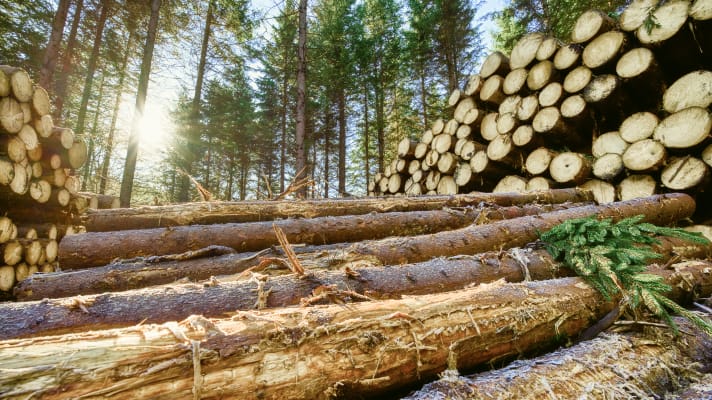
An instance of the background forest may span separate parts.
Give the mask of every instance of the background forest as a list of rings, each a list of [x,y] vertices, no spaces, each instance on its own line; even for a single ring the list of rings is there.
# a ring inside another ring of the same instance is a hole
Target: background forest
[[[83,190],[116,195],[128,189],[134,204],[165,203],[200,199],[189,175],[220,200],[262,199],[284,191],[297,173],[297,72],[299,3],[295,0],[266,1],[230,0],[4,0],[0,6],[0,63],[23,67],[52,95],[55,125],[70,127],[89,144],[89,160],[81,171]],[[307,175],[314,181],[307,195],[315,198],[365,194],[366,182],[392,158],[396,143],[404,137],[418,139],[427,125],[442,115],[446,95],[479,69],[479,63],[490,49],[509,51],[517,39],[526,32],[541,31],[566,41],[577,16],[586,9],[598,8],[614,15],[627,1],[515,0],[504,2],[478,0],[312,0],[306,5],[306,108],[303,148]],[[138,110],[144,110],[142,118],[134,118]]]

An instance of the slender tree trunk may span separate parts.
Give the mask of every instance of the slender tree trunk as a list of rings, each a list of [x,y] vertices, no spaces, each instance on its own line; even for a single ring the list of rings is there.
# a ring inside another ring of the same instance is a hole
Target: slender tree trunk
[[[383,79],[383,71],[379,70],[379,81],[375,93],[377,134],[378,148],[378,160],[379,172],[383,172],[385,168],[385,130],[384,123],[385,91]]]
[[[73,72],[73,60],[74,50],[77,41],[76,39],[80,23],[83,6],[83,0],[77,0],[71,27],[66,46],[62,60],[62,69],[55,84],[54,97],[55,112],[54,115],[54,121],[61,125],[64,100],[66,96],[69,75]]]
[[[345,196],[346,190],[346,110],[346,96],[344,88],[342,84],[338,93],[338,109],[339,117],[338,115],[339,131],[339,169],[338,173],[339,185],[339,196]]]
[[[78,135],[83,135],[88,103],[92,94],[94,74],[97,66],[97,62],[99,58],[105,24],[109,16],[110,9],[112,5],[112,0],[102,0],[100,14],[96,24],[96,29],[92,51],[87,66],[87,75],[84,84],[84,88],[77,117],[77,122],[75,130]]]
[[[324,185],[324,198],[329,198],[329,183],[330,173],[329,169],[330,147],[330,133],[333,126],[333,117],[331,111],[330,102],[327,102],[325,113],[324,139],[324,154],[323,167],[324,175],[323,179]]]
[[[210,191],[210,171],[212,159],[212,138],[211,134],[207,131],[208,141],[207,152],[207,156],[205,168],[205,176],[204,187]]]
[[[368,105],[369,104],[368,97],[368,85],[366,82],[364,85],[364,148],[365,170],[365,174],[367,186],[370,179],[370,155],[369,151],[370,147],[369,124]]]
[[[288,61],[288,49],[285,44],[283,55],[282,88],[281,119],[280,157],[280,193],[285,192],[285,172],[286,160],[287,138],[287,128],[288,96],[288,71],[287,67]]]
[[[423,60],[420,60],[419,65],[419,72],[421,95],[422,112],[423,122],[423,126],[426,130],[428,126],[427,109],[427,97],[426,88],[425,69]]]
[[[201,104],[200,104],[206,64],[207,52],[212,28],[213,10],[213,0],[208,0],[208,7],[201,45],[200,59],[197,71],[197,75],[194,96],[192,102],[192,112],[194,117],[196,117],[200,111]]]
[[[96,103],[94,118],[88,143],[87,159],[84,165],[84,170],[81,188],[82,191],[87,191],[87,185],[91,175],[92,174],[93,164],[96,158],[94,154],[95,146],[95,139],[97,136],[99,120],[99,116],[101,115],[101,108],[103,100],[103,94],[105,86],[105,75],[102,73],[99,87],[99,91]]]
[[[137,96],[131,134],[129,140],[125,165],[121,188],[120,197],[122,207],[129,207],[131,198],[138,151],[139,134],[138,130],[140,121],[143,115],[148,86],[154,47],[157,33],[160,7],[161,7],[161,0],[152,0],[151,5],[151,13],[139,78]]]
[[[306,50],[307,28],[307,0],[299,0],[298,13],[298,35],[297,88],[296,133],[296,162],[295,181],[301,178],[305,177],[306,159],[305,143],[306,133],[306,71],[307,67]],[[299,190],[298,194],[302,196],[306,196],[306,187]]]
[[[117,90],[112,117],[111,123],[106,141],[106,146],[99,179],[99,193],[105,195],[110,163],[113,150],[114,138],[123,90],[124,82],[126,76],[128,63],[129,60],[134,38],[133,32],[129,32],[125,53],[120,72],[119,73],[119,80],[117,84]],[[173,176],[175,179],[175,174]]]
[[[49,91],[53,88],[51,84],[59,55],[59,49],[62,37],[70,4],[70,0],[60,0],[53,20],[52,29],[43,60],[43,64],[40,73],[39,85]]]

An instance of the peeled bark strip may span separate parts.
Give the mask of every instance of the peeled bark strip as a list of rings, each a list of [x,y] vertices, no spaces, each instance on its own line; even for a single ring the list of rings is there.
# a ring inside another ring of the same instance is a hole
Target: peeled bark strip
[[[663,97],[663,108],[669,113],[674,113],[689,107],[696,107],[707,108],[712,102],[712,71],[698,70],[689,73],[680,78],[665,90]]]
[[[709,134],[712,129],[712,115],[707,109],[699,107],[690,107],[672,114],[659,123],[655,129],[653,134],[653,138],[659,141],[666,147],[676,149],[681,149],[693,147],[701,143],[710,136]]]
[[[712,340],[679,317],[675,321],[694,333],[680,337],[673,336],[671,332],[649,330],[641,332],[611,333],[532,359],[516,361],[503,368],[465,377],[452,370],[446,371],[440,380],[428,384],[414,394],[404,398],[410,400],[471,399],[542,399],[546,398],[577,399],[602,398],[685,398],[681,397],[670,397],[666,394],[696,379],[699,374],[707,370],[709,361],[703,356],[712,352]],[[708,389],[703,392],[712,395],[712,391]]]
[[[0,378],[0,390],[6,398],[25,398],[31,393],[48,399],[101,396],[110,393],[115,399],[204,397],[279,398],[302,399],[345,395],[371,397],[433,377],[447,368],[468,369],[494,360],[547,349],[561,337],[574,337],[614,307],[578,277],[555,280],[508,284],[502,281],[459,291],[356,304],[281,309],[269,312],[240,312],[230,318],[211,320],[196,315],[181,322],[26,339],[0,341],[0,358],[4,371]],[[117,367],[126,373],[116,374]],[[55,372],[61,366],[63,374]]]
[[[168,206],[150,206],[127,209],[99,210],[88,210],[82,218],[87,231],[94,232],[134,229],[143,229],[181,225],[262,221],[283,218],[312,218],[326,216],[360,215],[376,212],[424,211],[441,209],[445,207],[462,207],[486,202],[505,206],[528,203],[533,201],[555,203],[570,201],[577,202],[591,200],[590,193],[573,189],[561,189],[545,193],[522,195],[495,195],[483,193],[453,196],[427,196],[412,198],[402,198],[398,197],[380,198],[285,201],[208,202],[183,204]]]
[[[469,257],[457,257],[397,266],[374,266],[363,260],[347,274],[343,270],[325,271],[311,271],[306,279],[292,275],[273,276],[265,279],[263,287],[257,280],[227,281],[214,281],[210,284],[172,284],[169,291],[165,286],[123,292],[88,295],[83,300],[87,312],[67,306],[69,299],[12,303],[0,303],[0,338],[11,338],[66,333],[72,331],[106,329],[142,323],[158,323],[180,320],[194,314],[209,317],[219,317],[236,310],[248,310],[263,307],[283,307],[298,304],[320,286],[350,291],[376,299],[396,299],[406,295],[422,295],[461,289],[469,285],[490,282],[503,278],[508,282],[551,279],[571,275],[571,271],[555,262],[547,251],[528,248],[516,248],[508,250],[485,253]],[[654,250],[663,256],[649,261],[663,264],[673,257],[702,258],[712,255],[712,246],[693,244],[672,238],[660,238],[661,244]],[[260,304],[261,293],[270,293]]]

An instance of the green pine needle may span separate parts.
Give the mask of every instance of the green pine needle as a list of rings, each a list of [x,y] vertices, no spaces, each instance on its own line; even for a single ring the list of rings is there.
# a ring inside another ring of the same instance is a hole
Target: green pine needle
[[[710,243],[699,233],[686,231],[678,228],[660,227],[653,224],[641,222],[645,216],[639,215],[614,223],[609,219],[599,220],[594,216],[569,220],[540,235],[546,249],[555,259],[560,260],[585,280],[608,300],[619,292],[628,299],[627,305],[634,310],[642,304],[656,316],[666,322],[677,333],[677,328],[670,315],[670,311],[683,316],[712,336],[712,325],[663,295],[672,289],[657,275],[644,273],[647,263],[662,256],[653,251],[651,246],[661,242],[654,236],[674,237],[701,244]]]

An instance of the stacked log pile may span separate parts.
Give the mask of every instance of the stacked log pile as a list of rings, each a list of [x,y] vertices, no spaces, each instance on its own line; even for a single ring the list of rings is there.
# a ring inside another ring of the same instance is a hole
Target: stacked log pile
[[[243,398],[302,398],[394,396],[406,389],[417,388],[449,369],[463,371],[553,349],[566,337],[576,338],[603,323],[621,299],[607,300],[538,247],[527,245],[562,220],[593,215],[618,219],[644,213],[647,221],[664,226],[691,217],[696,203],[686,194],[669,194],[603,205],[591,204],[592,192],[575,189],[557,189],[543,192],[324,200],[205,203],[126,209],[88,211],[82,218],[89,232],[69,237],[60,243],[60,255],[75,269],[31,276],[16,287],[17,302],[0,303],[0,361],[0,394],[5,398],[26,398],[30,393],[40,398],[94,397],[109,394],[118,398],[201,398],[239,396]],[[681,301],[712,295],[712,278],[709,261],[681,263],[681,259],[704,259],[712,255],[712,245],[693,244],[675,239],[663,239],[656,250],[662,257],[648,268],[675,288],[668,296]],[[667,354],[669,365],[688,363],[691,352],[682,347],[680,353]],[[631,364],[636,362],[635,350],[621,349]],[[640,355],[656,358],[664,344]],[[575,387],[588,387],[591,382],[578,375]],[[131,258],[97,266],[112,256]],[[97,258],[113,246],[124,251]],[[639,358],[643,372],[648,373],[646,358]],[[274,240],[267,236],[264,225],[272,227]],[[96,253],[89,248],[109,243]],[[596,355],[596,346],[581,351]],[[154,246],[142,245],[151,236]]]
[[[417,142],[407,138],[398,143],[398,157],[369,183],[369,194],[450,194],[474,191],[528,191],[548,188],[581,186],[593,190],[599,202],[608,202],[646,196],[660,192],[684,191],[699,194],[708,188],[712,153],[709,137],[712,121],[709,107],[712,102],[712,42],[709,35],[712,18],[709,2],[704,0],[668,2],[658,7],[655,0],[636,0],[622,13],[619,22],[598,11],[585,12],[577,21],[569,45],[538,33],[528,34],[518,41],[509,55],[496,51],[486,58],[478,74],[469,78],[463,89],[457,89],[449,96],[446,116],[435,121]]]
[[[85,163],[87,156],[87,148],[81,138],[76,137],[71,129],[54,126],[50,111],[50,99],[45,89],[34,84],[27,72],[19,68],[0,66],[0,209],[2,213],[0,220],[0,298],[7,297],[16,283],[36,272],[51,272],[57,269],[57,257],[58,241],[67,234],[77,230],[72,224],[74,217],[87,208],[90,198],[79,193],[80,181],[75,171]]]
[[[667,193],[619,201],[591,181],[621,188],[622,176],[590,181],[596,159],[614,154],[635,164],[662,152],[662,164],[645,172],[661,183],[664,170],[681,157],[671,182],[688,175],[698,150],[706,172],[705,139],[683,150],[679,130],[692,131],[709,105],[667,93],[698,91],[690,84],[699,66],[685,66],[668,76],[672,67],[660,64],[652,104],[668,96],[670,109],[639,108],[630,88],[640,83],[611,71],[642,40],[632,35],[631,20],[646,22],[645,1],[634,1],[618,25],[595,11],[580,20],[571,46],[535,34],[524,37],[509,57],[495,52],[465,88],[450,95],[453,118],[436,122],[419,143],[403,141],[388,176],[371,183],[375,192],[406,193],[414,196],[284,201],[208,202],[109,210],[89,209],[78,218],[88,232],[64,237],[57,249],[63,271],[31,275],[14,287],[15,302],[0,302],[0,398],[291,398],[394,398],[409,393],[414,398],[669,397],[674,390],[681,396],[699,388],[687,385],[712,369],[712,340],[681,322],[682,337],[673,338],[668,326],[637,319],[607,330],[620,315],[627,300],[618,292],[607,298],[550,255],[536,239],[563,221],[590,216],[618,220],[639,215],[655,225],[672,225],[691,219],[697,206],[691,194]],[[699,300],[712,297],[712,246],[662,237],[646,270],[672,287],[666,297],[711,313]],[[586,49],[597,41],[618,42],[626,42],[602,66],[580,60],[606,51]],[[459,376],[526,356],[542,356],[474,376]],[[668,40],[651,47],[650,53],[686,50]],[[686,22],[697,6],[684,2]],[[640,175],[624,162],[620,174]],[[545,354],[574,340],[572,348]],[[552,188],[582,184],[595,189]],[[709,234],[710,227],[689,228]],[[678,29],[702,29],[703,23]],[[415,196],[430,191],[446,195]],[[659,29],[668,27],[661,15]]]

